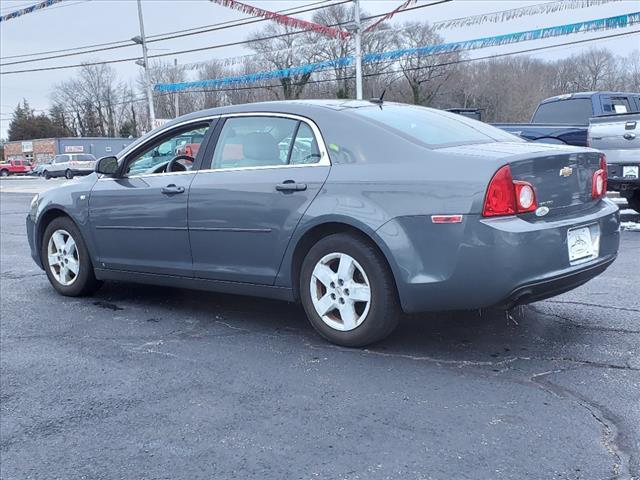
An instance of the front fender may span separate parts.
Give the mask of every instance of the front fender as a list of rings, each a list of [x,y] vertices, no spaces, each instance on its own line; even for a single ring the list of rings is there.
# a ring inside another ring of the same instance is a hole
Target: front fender
[[[40,195],[36,211],[29,214],[35,225],[34,232],[34,244],[39,253],[41,246],[41,238],[50,219],[59,215],[65,215],[72,219],[80,231],[92,259],[96,258],[93,239],[89,227],[89,198],[91,189],[95,183],[90,176],[82,180],[64,184],[59,187],[47,191]]]

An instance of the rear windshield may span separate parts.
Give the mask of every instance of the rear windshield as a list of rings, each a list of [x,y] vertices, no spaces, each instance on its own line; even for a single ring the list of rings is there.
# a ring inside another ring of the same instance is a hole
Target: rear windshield
[[[578,99],[561,100],[545,103],[540,105],[534,115],[531,123],[573,124],[574,125],[588,125],[589,119],[593,114],[591,98],[576,98]]]
[[[518,138],[494,127],[459,115],[423,107],[402,105],[383,105],[382,108],[374,107],[357,108],[352,111],[357,114],[368,119],[378,122],[400,134],[407,136],[430,147],[442,147],[451,145],[481,143],[486,143],[496,141],[521,141]]]

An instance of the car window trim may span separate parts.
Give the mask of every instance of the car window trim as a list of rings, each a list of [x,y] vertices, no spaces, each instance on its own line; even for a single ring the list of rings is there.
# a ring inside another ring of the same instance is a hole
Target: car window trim
[[[216,129],[216,133],[215,138],[211,138],[213,145],[211,152],[206,152],[208,159],[202,163],[201,167],[203,167],[208,164],[208,168],[200,168],[197,172],[225,172],[276,169],[310,167],[322,167],[331,166],[330,157],[320,130],[313,120],[307,117],[295,114],[272,112],[239,112],[220,115],[220,120]],[[258,166],[219,168],[212,168],[213,156],[220,137],[220,133],[225,122],[229,118],[235,118],[238,117],[265,117],[284,118],[303,122],[309,126],[316,140],[321,156],[318,162],[311,164],[290,164]]]

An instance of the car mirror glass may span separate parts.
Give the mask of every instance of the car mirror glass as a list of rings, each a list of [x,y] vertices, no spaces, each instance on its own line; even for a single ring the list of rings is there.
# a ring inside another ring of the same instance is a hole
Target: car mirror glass
[[[109,156],[107,157],[103,157],[99,159],[96,163],[95,170],[96,173],[106,175],[113,175],[117,172],[118,166],[118,161],[117,157],[113,156]]]

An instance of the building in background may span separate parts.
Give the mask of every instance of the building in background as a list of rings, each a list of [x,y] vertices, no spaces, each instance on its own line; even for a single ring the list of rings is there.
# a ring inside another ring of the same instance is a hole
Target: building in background
[[[136,139],[132,138],[90,137],[62,137],[60,138],[38,139],[26,141],[20,141],[6,142],[4,145],[4,160],[28,160],[34,166],[40,164],[50,162],[57,154],[72,153],[81,153],[92,154],[97,158],[111,155],[115,155]]]

